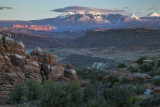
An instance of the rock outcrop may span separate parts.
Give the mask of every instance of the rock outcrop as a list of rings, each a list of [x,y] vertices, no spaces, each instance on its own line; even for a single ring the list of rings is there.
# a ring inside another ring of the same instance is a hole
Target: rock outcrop
[[[69,64],[67,65],[66,66],[64,73],[64,77],[69,78],[69,79],[79,81],[78,76],[77,77],[76,72],[73,66]]]
[[[25,50],[25,48],[22,42],[17,42],[13,40],[9,34],[5,34],[7,35],[0,35],[0,99],[3,99],[8,93],[10,89],[15,87],[18,84],[23,84],[25,83],[27,79],[33,79],[39,82],[42,82],[46,80],[58,81],[62,81],[63,78],[64,82],[69,82],[72,80],[74,80],[79,81],[78,77],[76,74],[76,72],[73,66],[69,65],[66,66],[66,68],[64,67],[60,64],[56,62],[56,58],[54,55],[47,53],[48,54],[43,54],[40,48],[38,47],[32,52],[30,54],[26,55]]]

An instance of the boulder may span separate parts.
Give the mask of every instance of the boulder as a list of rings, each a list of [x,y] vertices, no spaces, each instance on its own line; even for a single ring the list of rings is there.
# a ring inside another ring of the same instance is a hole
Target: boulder
[[[42,76],[40,71],[40,67],[37,66],[36,68],[35,65],[24,65],[24,69],[25,75],[27,79],[31,79],[35,80],[40,83],[42,82]]]
[[[160,92],[160,87],[155,87],[153,90],[154,94],[159,94]]]
[[[151,95],[153,91],[149,89],[147,89],[144,93],[144,95]]]
[[[78,77],[76,73],[76,70],[71,66],[66,65],[66,67],[64,73],[64,77],[68,78],[72,80],[74,80],[80,82]]]
[[[60,77],[58,80],[59,83],[63,84],[71,82],[71,79],[64,77]]]
[[[12,64],[12,65],[22,67],[25,65],[25,57],[23,56],[21,56],[17,54],[14,54],[10,56],[10,57]]]
[[[64,77],[64,67],[63,66],[59,64],[60,65],[56,65],[51,67],[51,71],[50,71],[48,79],[54,81],[56,81],[60,79],[58,78]]]

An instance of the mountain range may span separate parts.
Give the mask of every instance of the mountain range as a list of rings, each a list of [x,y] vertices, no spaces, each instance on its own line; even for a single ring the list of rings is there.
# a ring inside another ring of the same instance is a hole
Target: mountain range
[[[30,25],[49,25],[54,26],[58,29],[52,31],[68,31],[72,30],[73,31],[77,31],[87,29],[93,29],[102,27],[107,28],[125,28],[129,27],[136,28],[139,26],[141,27],[156,28],[160,29],[160,15],[154,12],[147,15],[148,16],[143,17],[139,17],[133,14],[128,16],[119,14],[105,14],[90,12],[78,12],[74,13],[72,12],[68,12],[68,13],[60,15],[60,16],[54,18],[50,18],[38,20],[24,21],[0,21],[0,27],[11,27],[15,24],[20,24],[25,25],[23,24]]]

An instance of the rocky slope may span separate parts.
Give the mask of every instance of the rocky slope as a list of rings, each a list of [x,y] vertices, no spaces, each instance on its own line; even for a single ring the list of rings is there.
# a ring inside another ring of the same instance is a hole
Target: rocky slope
[[[0,99],[2,99],[7,95],[10,90],[10,89],[14,88],[17,84],[24,84],[27,78],[28,79],[33,79],[39,82],[44,82],[42,81],[49,80],[63,82],[69,82],[72,80],[74,80],[79,81],[78,77],[76,74],[76,72],[73,66],[69,65],[66,65],[66,67],[64,67],[60,64],[56,62],[56,57],[53,55],[48,53],[44,55],[39,47],[34,50],[34,51],[27,55],[25,52],[25,49],[23,43],[21,42],[14,41],[11,37],[10,39],[10,34],[6,34],[5,36],[3,35],[0,36]]]
[[[4,34],[8,33],[12,34],[12,38],[13,38],[18,41],[22,41],[24,44],[26,48],[34,48],[38,46],[40,46],[42,48],[52,48],[65,46],[63,45],[65,44],[53,37],[52,38],[47,36],[34,35],[21,33],[16,32],[12,31],[3,31],[1,32],[0,33],[0,34]]]

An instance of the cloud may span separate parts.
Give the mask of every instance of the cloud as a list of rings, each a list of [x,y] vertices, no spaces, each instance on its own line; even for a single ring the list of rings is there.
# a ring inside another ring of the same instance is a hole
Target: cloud
[[[12,7],[2,7],[1,5],[0,10],[8,9],[12,9]]]
[[[123,9],[129,9],[129,7],[123,7]]]
[[[156,7],[151,7],[147,10],[154,10],[155,8]]]
[[[147,10],[155,11],[159,11],[159,8],[154,7],[154,6],[151,7]]]
[[[156,8],[155,11],[159,11],[159,8]]]
[[[126,12],[124,10],[116,9],[111,9],[97,8],[86,7],[78,6],[70,6],[68,7],[60,8],[52,10],[50,11],[59,12],[93,12],[97,13],[112,14],[122,14]]]

